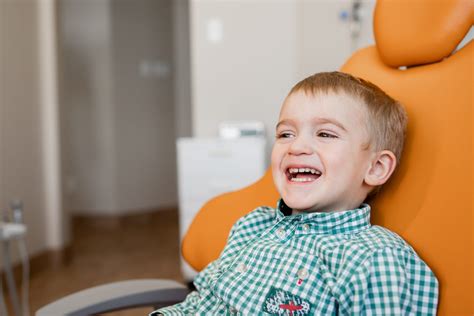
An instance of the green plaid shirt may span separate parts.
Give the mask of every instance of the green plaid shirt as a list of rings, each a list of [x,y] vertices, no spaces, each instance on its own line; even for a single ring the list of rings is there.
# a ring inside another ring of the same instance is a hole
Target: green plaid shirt
[[[159,310],[151,314],[178,315],[335,315],[435,315],[438,301],[438,281],[430,269],[401,237],[384,228],[370,225],[370,205],[364,204],[360,209],[330,213],[313,213],[285,216],[279,208],[260,207],[239,220],[232,228],[226,246],[218,259],[208,265],[195,279],[196,291],[192,292],[182,303]]]

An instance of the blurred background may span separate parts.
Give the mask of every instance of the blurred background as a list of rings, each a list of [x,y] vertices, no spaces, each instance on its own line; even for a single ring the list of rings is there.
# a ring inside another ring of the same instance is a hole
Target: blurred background
[[[180,268],[179,243],[195,212],[210,196],[247,185],[259,178],[267,168],[275,125],[281,103],[292,86],[301,79],[316,72],[338,70],[355,50],[373,44],[372,21],[375,0],[88,0],[0,0],[0,207],[4,222],[12,221],[11,200],[22,200],[25,233],[18,236],[26,241],[30,267],[29,304],[31,312],[53,300],[75,291],[106,282],[145,277],[169,278],[186,281],[192,278],[192,271]],[[12,243],[11,252],[14,273],[19,281],[21,272],[20,255]],[[4,290],[8,309],[12,309],[4,282]],[[127,313],[139,316],[147,311],[137,310]]]

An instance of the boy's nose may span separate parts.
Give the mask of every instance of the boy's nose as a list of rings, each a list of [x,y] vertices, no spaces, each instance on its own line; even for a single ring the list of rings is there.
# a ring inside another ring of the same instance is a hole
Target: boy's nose
[[[311,142],[306,139],[305,138],[305,137],[300,136],[295,138],[291,144],[289,149],[289,153],[294,155],[311,154],[313,153],[313,150]]]

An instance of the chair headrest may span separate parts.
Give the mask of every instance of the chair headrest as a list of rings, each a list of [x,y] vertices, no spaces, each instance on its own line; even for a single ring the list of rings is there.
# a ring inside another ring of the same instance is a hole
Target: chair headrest
[[[467,0],[377,0],[374,16],[374,32],[377,49],[384,63],[393,67],[412,66],[437,62],[450,55],[465,36],[474,22],[474,1]]]

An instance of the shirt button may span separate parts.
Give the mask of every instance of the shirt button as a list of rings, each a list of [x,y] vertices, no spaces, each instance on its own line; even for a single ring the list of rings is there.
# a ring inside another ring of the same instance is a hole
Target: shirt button
[[[286,235],[286,233],[284,229],[283,228],[279,228],[276,233],[278,234],[276,235],[280,238],[284,238]]]
[[[237,313],[237,309],[233,307],[229,307],[231,308],[229,310],[231,314],[236,314]]]
[[[303,280],[307,279],[309,275],[308,271],[304,268],[303,268],[299,270],[298,270],[297,274],[299,278],[299,279]]]
[[[237,272],[242,273],[246,272],[247,270],[247,266],[243,263],[242,263],[238,265],[236,269]]]
[[[304,224],[303,223],[302,228],[304,232],[308,232],[310,227],[309,226],[308,224]]]

